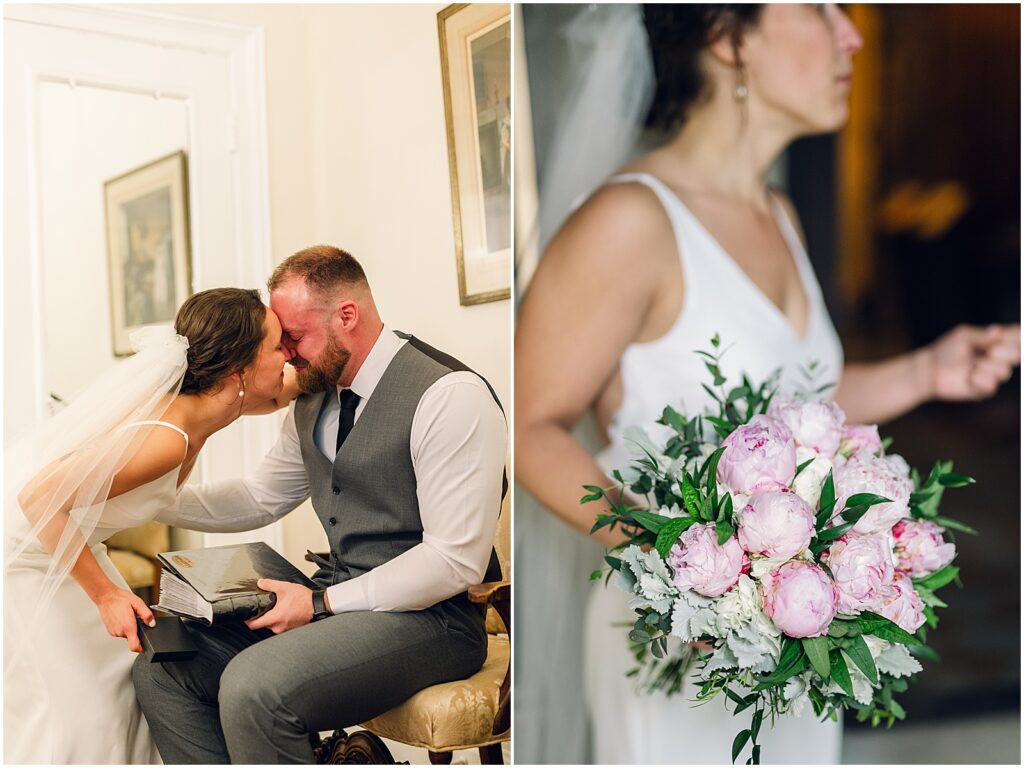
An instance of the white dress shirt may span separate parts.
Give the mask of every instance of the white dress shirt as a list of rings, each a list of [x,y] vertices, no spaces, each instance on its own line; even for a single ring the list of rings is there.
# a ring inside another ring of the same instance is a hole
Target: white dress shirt
[[[440,378],[424,392],[415,412],[410,433],[410,451],[417,483],[417,494],[424,541],[371,571],[328,588],[327,597],[333,613],[365,610],[420,611],[480,583],[487,567],[498,520],[502,473],[507,451],[507,424],[485,383],[471,372],[453,372]],[[177,509],[159,518],[164,522],[204,531],[239,531],[262,527],[284,516],[310,496],[296,428],[293,403],[286,416],[279,439],[250,478],[183,488]],[[390,363],[406,342],[385,326],[350,386],[360,398],[355,414],[356,422]],[[337,394],[323,410],[314,429],[314,441],[327,458],[333,462],[340,409]]]

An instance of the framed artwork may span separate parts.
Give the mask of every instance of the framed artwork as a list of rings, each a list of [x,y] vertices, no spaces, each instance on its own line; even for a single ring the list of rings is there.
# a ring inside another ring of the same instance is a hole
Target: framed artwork
[[[461,305],[471,305],[510,298],[512,249],[511,182],[511,6],[494,4],[460,4],[447,6],[438,15],[456,255]]]
[[[187,169],[186,154],[180,151],[105,182],[104,186],[113,347],[115,356],[126,356],[133,353],[128,336],[135,329],[147,325],[172,323],[178,308],[191,293],[191,269]]]

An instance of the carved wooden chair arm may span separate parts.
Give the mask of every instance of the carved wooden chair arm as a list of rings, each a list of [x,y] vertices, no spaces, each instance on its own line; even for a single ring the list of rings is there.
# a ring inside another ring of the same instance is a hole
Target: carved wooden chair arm
[[[511,704],[510,697],[511,683],[510,678],[512,662],[511,649],[512,633],[511,596],[511,581],[501,581],[497,582],[486,582],[469,588],[468,595],[472,603],[492,605],[502,621],[508,634],[510,651],[509,665],[499,691],[499,705],[492,731],[495,736],[505,732],[511,726]]]

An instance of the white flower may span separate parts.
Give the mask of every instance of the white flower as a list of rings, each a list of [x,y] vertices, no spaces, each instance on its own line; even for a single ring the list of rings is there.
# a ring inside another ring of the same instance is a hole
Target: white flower
[[[739,668],[751,668],[757,671],[770,671],[779,656],[781,649],[780,631],[762,610],[760,595],[756,583],[746,575],[741,575],[735,587],[720,598],[714,606],[716,611],[714,635],[724,639],[724,647],[728,647]]]
[[[833,464],[827,457],[816,453],[813,449],[802,447],[797,447],[797,464],[798,466],[811,459],[810,464],[798,473],[791,485],[793,491],[809,505],[813,510],[817,510],[822,488],[829,472],[833,469]]]

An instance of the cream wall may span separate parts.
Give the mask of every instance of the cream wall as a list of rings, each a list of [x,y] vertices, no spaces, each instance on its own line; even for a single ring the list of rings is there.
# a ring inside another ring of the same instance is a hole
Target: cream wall
[[[459,306],[436,13],[445,5],[357,6],[289,5],[146,5],[143,10],[180,14],[263,28],[265,37],[272,248],[276,262],[309,244],[330,243],[351,251],[364,265],[385,323],[409,332],[466,362],[490,381],[508,413],[510,402],[511,302],[505,301],[469,307]],[[306,549],[325,546],[326,538],[308,503],[285,520],[285,555],[299,563]]]

